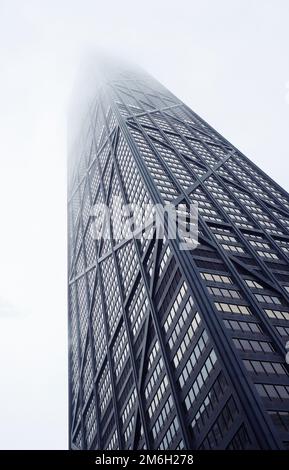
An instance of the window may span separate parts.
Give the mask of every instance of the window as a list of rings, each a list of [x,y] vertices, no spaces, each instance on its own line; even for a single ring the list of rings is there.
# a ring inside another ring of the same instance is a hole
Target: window
[[[184,443],[182,439],[181,439],[179,443],[176,447],[176,450],[180,450],[184,449]]]
[[[182,350],[184,348],[186,349],[191,342],[200,324],[201,320],[199,315],[198,312],[197,312],[192,321],[191,324],[188,329],[182,342],[182,345],[184,342],[184,346],[182,346]],[[179,334],[181,331],[183,324],[179,320],[169,340],[169,345],[170,349],[172,349],[177,339]]]
[[[119,264],[120,269],[120,273],[124,289],[125,292],[129,292],[132,287],[133,283],[138,272],[138,261],[136,252],[133,243],[127,243],[124,247],[118,249],[116,253]],[[117,238],[121,238],[121,235],[118,235]]]
[[[213,282],[227,284],[231,284],[233,283],[232,279],[228,276],[222,275],[212,274],[204,272],[201,272],[201,276],[204,280]]]
[[[134,414],[124,429],[124,439],[125,443],[128,443],[130,437],[133,430],[134,422],[135,418]]]
[[[258,302],[265,303],[273,304],[277,305],[281,305],[281,302],[279,298],[275,296],[266,295],[256,294],[255,295],[255,296],[258,301]]]
[[[110,371],[107,364],[106,365],[100,377],[98,385],[98,395],[100,406],[101,411],[101,415],[103,415],[107,405],[112,395],[112,388],[110,375]]]
[[[131,128],[130,132],[134,139],[141,153],[148,170],[153,178],[158,189],[165,202],[166,201],[169,201],[175,198],[178,194],[178,190],[173,182],[171,177],[160,160],[156,158],[150,146],[146,141],[141,132]]]
[[[156,340],[149,355],[148,362],[148,371],[151,368],[157,356],[160,349],[158,340]]]
[[[237,253],[245,253],[244,249],[241,247],[236,245],[222,244],[221,244],[222,246],[225,250]]]
[[[93,375],[92,364],[91,349],[88,347],[86,350],[84,361],[82,376],[83,392],[83,399],[85,403],[91,393],[91,392],[93,385]]]
[[[233,397],[230,397],[211,429],[207,436],[200,447],[202,449],[212,449],[218,447],[227,432],[230,428],[234,420],[234,418],[238,413],[238,409],[234,400]]]
[[[237,239],[233,236],[231,235],[227,235],[216,233],[215,232],[215,237],[219,240],[227,242],[236,243],[238,243]]]
[[[186,364],[183,369],[181,375],[180,373],[179,381],[181,388],[183,388],[187,380],[190,376],[195,366],[202,354],[205,348],[208,343],[208,335],[205,329],[202,334],[192,352]],[[176,369],[183,357],[189,343],[189,337],[188,339],[188,345],[184,340],[181,344],[174,358],[174,364]]]
[[[185,296],[187,292],[187,285],[184,281],[182,285],[183,286],[181,286],[173,304],[171,308],[170,309],[165,321],[164,326],[165,331],[167,332],[173,321],[176,315]],[[192,307],[193,305],[193,300],[190,296],[190,303]]]
[[[181,333],[183,332],[183,327],[191,313],[193,305],[192,301],[190,296],[181,312],[169,339],[169,345],[170,349],[172,349]],[[188,330],[188,334],[190,335],[190,340],[192,339],[197,329],[201,322],[200,314],[197,311],[194,317]]]
[[[269,318],[271,318],[281,320],[289,320],[289,312],[285,311],[281,311],[269,309],[265,309],[265,312]]]
[[[236,331],[256,333],[262,333],[262,331],[260,325],[256,323],[250,322],[231,320],[224,319],[224,323],[226,327],[227,328]]]
[[[275,259],[273,260],[279,259],[277,255],[275,253],[263,251],[257,251],[257,254],[262,257],[264,258],[271,259]]]
[[[107,315],[109,331],[109,335],[112,335],[118,323],[119,318],[122,314],[122,310],[119,290],[115,265],[113,257],[110,256],[104,259],[100,265],[104,289],[106,307],[107,311]]]
[[[103,361],[107,351],[103,313],[101,298],[100,288],[98,284],[95,291],[95,297],[94,304],[92,310],[92,326],[93,340],[95,359],[96,368],[99,369]]]
[[[251,360],[243,360],[243,362],[247,370],[258,375],[260,374],[273,375],[271,374],[283,375],[287,375],[287,373],[285,369],[281,363],[273,362],[267,362]]]
[[[253,288],[260,289],[264,289],[262,285],[257,282],[253,280],[245,279],[245,281],[248,286],[248,287]]]
[[[213,348],[207,359],[205,363],[192,385],[185,399],[185,405],[188,411],[194,403],[203,387],[206,382],[211,374],[217,361],[217,357],[215,352]]]
[[[249,307],[243,305],[239,305],[224,303],[219,303],[215,302],[215,307],[216,305],[217,310],[226,313],[230,313],[242,315],[251,315],[251,311],[250,311]]]
[[[169,449],[171,445],[171,444],[176,436],[179,428],[179,425],[177,417],[175,417],[169,428],[164,437],[159,445],[158,449],[161,450]]]
[[[265,353],[274,351],[272,343],[267,342],[263,341],[248,340],[244,339],[240,339],[234,338],[233,341],[236,348],[243,351],[261,352],[265,352]]]
[[[281,401],[288,400],[289,400],[289,386],[280,385],[262,384],[255,384],[255,385],[260,396],[271,400],[276,399],[280,399]]]
[[[276,242],[285,253],[289,253],[289,245],[288,241],[284,241],[276,240]]]
[[[270,250],[270,245],[267,243],[262,242],[253,240],[249,240],[249,243],[253,246],[257,248],[260,248]]]
[[[250,440],[248,434],[244,425],[242,425],[235,435],[231,442],[229,444],[227,448],[229,450],[241,450],[248,449],[250,445]]]
[[[152,418],[153,415],[160,404],[160,402],[165,393],[168,386],[168,381],[167,376],[165,376],[157,390],[154,396],[148,409],[148,413],[150,418]]]
[[[289,412],[283,411],[269,411],[268,413],[272,419],[274,424],[278,429],[281,432],[289,432]]]
[[[153,438],[156,439],[158,435],[162,430],[163,426],[167,419],[173,408],[173,400],[171,396],[170,394],[159,415],[152,428],[152,430]]]
[[[108,450],[112,450],[117,448],[118,440],[117,435],[117,431],[115,431],[112,436],[106,448]]]
[[[262,240],[260,241],[264,240],[263,236],[259,234],[253,233],[249,232],[251,233],[244,233],[244,236],[249,239],[252,240],[250,239],[257,240]],[[250,242],[251,244],[251,241]],[[253,246],[253,243],[252,244]]]
[[[141,281],[131,300],[128,307],[128,313],[130,324],[132,325],[132,329],[134,337],[136,337],[138,333],[143,319],[147,310],[148,306],[148,300],[145,291],[145,287]]]
[[[164,253],[160,262],[159,273],[159,275],[160,277],[167,263],[170,256],[171,252],[169,245],[168,244],[164,252]]]
[[[137,394],[136,389],[134,388],[125,406],[121,415],[121,419],[123,424],[126,422],[132,411],[135,403],[136,402]]]
[[[211,415],[217,407],[224,393],[228,386],[227,382],[223,374],[224,373],[220,373],[214,384],[205,398],[203,402],[195,416],[191,424],[191,427],[194,433],[196,432],[200,433],[202,428],[206,425],[206,423]]]
[[[281,327],[277,326],[276,329],[278,332],[280,336],[282,336],[289,337],[289,327]]]
[[[129,353],[129,346],[128,342],[127,333],[124,324],[123,324],[119,331],[119,332],[115,340],[113,345],[112,352],[113,360],[115,368],[116,376],[118,378]]]
[[[219,288],[217,287],[208,287],[208,289],[211,295],[216,296],[226,297],[231,298],[241,298],[240,292],[236,290]]]
[[[159,379],[162,373],[164,367],[163,362],[163,358],[161,357],[158,362],[154,369],[152,374],[145,388],[145,396],[147,400],[151,394],[153,389],[155,385]]]
[[[90,403],[86,410],[84,414],[84,421],[85,433],[88,447],[91,445],[96,432],[96,408],[94,404],[94,400],[90,398]]]

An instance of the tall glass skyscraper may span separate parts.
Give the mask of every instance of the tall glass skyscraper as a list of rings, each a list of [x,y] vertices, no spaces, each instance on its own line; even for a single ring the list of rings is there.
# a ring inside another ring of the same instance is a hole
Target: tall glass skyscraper
[[[157,81],[139,68],[116,63],[100,67],[90,81],[81,126],[72,132],[75,140],[69,151],[68,225],[69,381],[70,447],[75,449],[289,449],[289,371],[286,362],[286,343],[289,338],[289,195],[239,151]],[[143,236],[125,240],[113,232],[107,240],[92,237],[94,218],[90,209],[98,202],[110,207],[116,197],[122,204],[173,204],[177,209],[197,202],[199,213],[199,243],[196,249],[180,251],[178,239],[157,239],[153,223],[150,237]]]

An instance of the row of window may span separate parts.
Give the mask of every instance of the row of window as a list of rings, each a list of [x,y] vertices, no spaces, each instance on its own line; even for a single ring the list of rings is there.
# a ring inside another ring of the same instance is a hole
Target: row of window
[[[198,312],[197,311],[188,329],[182,342],[183,346],[181,346],[181,348],[184,352],[192,340],[200,324],[201,320],[200,316]],[[170,349],[172,349],[177,339],[178,335],[178,331],[175,329],[172,334],[169,340],[169,345]],[[180,328],[182,328],[182,325],[180,325]],[[176,353],[176,356],[178,356],[178,353]]]
[[[117,279],[115,264],[112,256],[109,256],[100,264],[101,268],[104,290],[105,299],[106,307],[106,315],[108,322],[110,336],[112,334],[122,313],[120,294]]]
[[[108,450],[118,449],[117,448],[118,443],[117,430],[115,430],[106,448]]]
[[[141,280],[139,287],[135,292],[132,299],[129,304],[128,309],[128,313],[130,322],[132,326],[133,336],[136,337],[139,331],[139,329],[148,307],[148,299],[146,295],[145,288]]]
[[[274,424],[280,432],[289,432],[289,412],[275,411],[269,411],[268,413],[272,419]]]
[[[119,263],[120,269],[120,273],[124,289],[125,296],[129,292],[132,286],[134,280],[138,271],[137,267],[138,261],[134,245],[133,243],[127,243],[124,247],[117,250],[117,256]]]
[[[251,442],[247,431],[244,425],[242,425],[237,432],[232,440],[229,444],[227,448],[229,450],[241,450],[248,449],[250,446]]]
[[[282,401],[287,400],[289,400],[289,386],[268,384],[263,384],[259,383],[261,384],[255,384],[255,385],[260,396],[271,400],[278,399]]]
[[[84,423],[86,442],[88,448],[90,447],[96,431],[96,409],[95,404],[93,399],[92,399],[84,415]]]
[[[160,358],[154,369],[148,382],[145,388],[145,395],[146,399],[148,399],[155,385],[160,377],[164,367],[163,360],[163,359],[161,356]]]
[[[272,375],[274,374],[279,375],[287,375],[286,371],[281,363],[273,362],[269,362],[253,360],[243,360],[243,362],[247,370],[256,374],[257,375],[261,374]]]
[[[182,389],[183,388],[188,379],[191,375],[194,369],[196,364],[201,356],[205,348],[208,343],[208,336],[206,330],[204,330],[198,341],[184,367],[179,377],[179,383]],[[184,344],[184,348],[180,347],[174,359],[175,368],[179,364],[184,354],[185,342]]]
[[[262,285],[256,281],[255,280],[245,279],[245,281],[248,287],[252,288],[253,290],[253,288],[260,289],[264,289]]]
[[[271,343],[264,341],[249,340],[245,339],[234,338],[233,341],[236,348],[245,352],[251,351],[254,352],[262,352],[266,353],[274,351],[272,343]]]
[[[169,246],[168,244],[164,252],[164,253],[160,262],[159,271],[159,278],[163,272],[164,269],[170,256],[171,251]]]
[[[157,437],[162,430],[165,423],[167,419],[173,408],[173,400],[171,396],[170,394],[160,413],[152,428],[152,434],[155,441]]]
[[[234,331],[238,331],[246,333],[262,333],[262,331],[260,325],[256,323],[250,322],[231,320],[229,320],[225,319],[224,321],[225,327]]]
[[[225,313],[230,313],[242,315],[251,315],[251,312],[248,306],[242,305],[238,305],[225,303],[221,303],[215,302],[215,305],[218,311]]]
[[[168,173],[164,168],[164,165],[160,161],[154,154],[146,141],[141,133],[131,128],[130,131],[142,156],[147,168],[151,175],[164,200],[168,202],[177,196],[178,192],[173,181]]]
[[[116,339],[113,345],[112,352],[113,359],[116,375],[118,379],[118,377],[129,353],[129,346],[128,342],[127,333],[124,324],[123,324],[119,331]]]
[[[137,398],[137,394],[135,386],[129,398],[121,415],[121,419],[123,424],[125,423],[133,408],[135,404]]]
[[[100,377],[98,385],[98,396],[100,405],[101,413],[103,414],[106,407],[111,397],[112,393],[112,388],[110,375],[110,371],[108,366],[106,363],[106,365],[103,372]]]
[[[184,326],[187,320],[191,314],[193,306],[193,302],[191,297],[189,297],[184,306],[180,314],[177,322],[172,332],[168,342],[169,344],[170,349],[172,349],[178,338],[183,331]],[[197,311],[193,319],[191,327],[193,328],[193,329],[192,333],[196,331],[197,328],[201,321],[200,315]]]
[[[262,257],[264,258],[276,260],[280,258],[274,253],[272,252],[261,251],[257,251],[257,254]]]
[[[235,245],[223,244],[222,245],[222,246],[225,250],[230,251],[234,253],[245,253],[244,249],[240,246]]]
[[[88,398],[92,388],[93,384],[93,377],[92,362],[92,358],[91,351],[89,343],[85,354],[84,363],[82,376],[83,394],[83,401],[86,402]]]
[[[273,304],[277,305],[281,305],[281,302],[279,298],[275,296],[269,295],[254,294],[258,302],[265,303]]]
[[[233,423],[235,417],[238,413],[238,409],[234,399],[230,397],[211,429],[202,443],[200,447],[202,449],[213,449],[218,447]]]
[[[254,176],[255,179],[264,186],[269,193],[271,195],[276,198],[276,199],[279,205],[280,201],[288,208],[288,200],[285,199],[279,191],[268,182],[268,180],[263,177],[256,171],[255,171],[249,163],[244,161],[245,160],[238,156],[234,157],[250,174]],[[265,197],[270,200],[269,196],[264,192],[263,193],[262,192],[264,198]]]
[[[217,361],[217,357],[215,351],[212,349],[202,368],[193,383],[185,399],[185,404],[187,411],[192,407],[201,391],[203,387],[209,378],[212,372]]]
[[[132,415],[132,416],[126,427],[124,429],[124,440],[126,444],[128,442],[130,437],[133,430],[134,423],[135,419],[135,415]]]
[[[265,309],[265,312],[269,318],[281,320],[289,320],[289,312],[285,311],[281,311],[270,309]]]
[[[206,425],[206,423],[211,415],[218,405],[228,386],[227,382],[222,372],[221,372],[217,378],[215,382],[206,396],[204,400],[191,423],[191,427],[194,434],[196,432],[200,433],[202,428]]]
[[[276,329],[280,335],[281,336],[289,337],[289,327],[282,327],[276,326]]]
[[[216,296],[232,298],[239,299],[241,298],[241,295],[239,291],[230,289],[226,289],[215,287],[208,287],[208,289],[211,295]]]
[[[159,342],[158,340],[155,340],[154,346],[153,346],[148,358],[148,371],[151,368],[160,349]]]
[[[186,294],[187,292],[187,285],[184,281],[180,288],[178,293],[172,306],[170,309],[165,321],[164,326],[165,332],[167,332],[175,317]],[[190,297],[190,301],[191,307],[193,305],[193,301]]]
[[[207,281],[226,284],[231,284],[233,283],[232,279],[228,276],[222,275],[212,274],[204,272],[202,272],[201,275],[202,278]]]
[[[172,443],[176,436],[179,429],[179,423],[177,417],[175,417],[173,421],[167,431],[164,437],[158,447],[159,450],[163,450],[170,449]]]
[[[165,375],[153,398],[150,405],[148,409],[148,413],[151,420],[162,399],[167,389],[169,384],[167,376]]]

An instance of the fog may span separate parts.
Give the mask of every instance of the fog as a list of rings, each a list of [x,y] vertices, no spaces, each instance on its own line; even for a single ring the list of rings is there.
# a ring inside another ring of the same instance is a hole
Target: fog
[[[138,1],[62,0],[0,0],[0,133],[0,196],[2,228],[0,234],[0,358],[1,362],[0,449],[67,448],[67,374],[66,289],[66,114],[69,99],[80,65],[95,47],[109,51],[139,63],[289,191],[288,170],[289,131],[289,96],[288,25],[289,3],[285,0],[178,0]]]

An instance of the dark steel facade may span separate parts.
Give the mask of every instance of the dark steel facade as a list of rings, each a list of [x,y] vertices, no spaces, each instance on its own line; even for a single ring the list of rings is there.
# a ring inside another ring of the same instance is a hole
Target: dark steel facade
[[[95,85],[77,140],[69,152],[68,224],[69,314],[69,389],[70,447],[76,449],[282,449],[289,447],[289,381],[285,347],[289,334],[289,195],[211,127],[153,78],[142,70],[125,66],[105,67],[100,77],[95,77]],[[197,201],[199,205],[199,246],[193,251],[181,251],[177,240],[135,239],[128,241],[114,239],[98,242],[92,239],[90,209],[96,201],[110,204],[115,195],[125,203],[170,202],[176,206]]]

